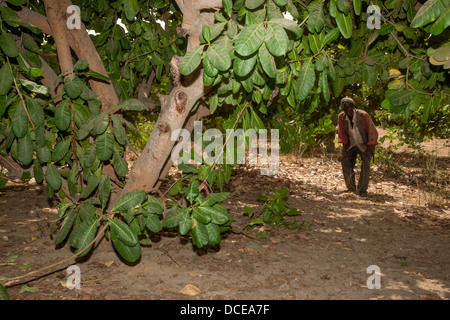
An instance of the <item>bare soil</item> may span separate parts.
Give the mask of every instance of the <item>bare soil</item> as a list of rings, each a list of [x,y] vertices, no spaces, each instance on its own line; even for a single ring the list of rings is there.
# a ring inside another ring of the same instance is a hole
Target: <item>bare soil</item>
[[[30,277],[9,284],[8,291],[11,299],[26,300],[163,299],[212,300],[257,299],[261,300],[330,299],[450,299],[450,229],[448,148],[444,145],[449,141],[440,141],[438,155],[417,157],[405,150],[394,156],[400,172],[393,173],[391,164],[375,162],[372,167],[372,178],[367,199],[345,192],[338,155],[318,154],[314,157],[282,156],[279,173],[275,176],[261,176],[257,168],[240,168],[233,173],[232,182],[225,188],[232,193],[227,203],[233,222],[231,232],[225,234],[220,245],[201,250],[194,248],[188,238],[165,233],[154,239],[153,245],[142,248],[142,257],[137,263],[131,264],[123,262],[105,240],[89,257],[76,262],[81,271],[81,289],[71,290],[66,287],[67,267],[76,261],[71,261]],[[55,249],[49,226],[57,217],[56,202],[49,202],[44,187],[31,182],[10,181],[0,193],[0,277],[9,278],[19,276],[57,262],[73,254],[68,245]],[[295,219],[303,228],[266,227],[240,233],[249,221],[243,214],[244,206],[261,206],[256,198],[256,194],[270,194],[270,183],[276,188],[287,187],[290,191],[287,203],[303,212]],[[379,266],[381,273],[381,289],[368,289],[367,280],[372,274],[366,272],[370,265]],[[182,289],[190,284],[199,290],[188,295]],[[255,236],[263,229],[268,233],[268,238],[259,239]],[[428,151],[436,149],[435,145],[428,145]],[[175,168],[171,174],[177,175]]]

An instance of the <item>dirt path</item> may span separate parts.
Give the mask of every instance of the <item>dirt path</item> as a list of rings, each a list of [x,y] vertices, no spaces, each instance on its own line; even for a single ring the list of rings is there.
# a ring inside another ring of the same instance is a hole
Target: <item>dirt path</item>
[[[20,282],[7,289],[12,299],[192,299],[196,300],[217,299],[271,299],[450,299],[450,214],[448,203],[439,207],[425,205],[433,196],[407,178],[389,179],[382,175],[379,167],[375,164],[368,199],[340,192],[344,189],[340,169],[336,157],[294,158],[283,158],[278,175],[274,177],[261,176],[258,171],[237,171],[227,187],[233,194],[228,200],[229,210],[234,220],[233,231],[239,231],[247,224],[247,218],[242,215],[244,206],[259,206],[255,194],[270,192],[269,182],[276,188],[285,187],[290,188],[289,205],[303,211],[296,221],[308,226],[302,230],[279,227],[270,230],[266,239],[255,239],[256,230],[247,233],[253,238],[230,232],[218,247],[206,250],[194,250],[190,242],[183,238],[167,235],[155,240],[153,246],[142,249],[142,257],[138,263],[130,266],[121,261],[114,252],[106,250],[96,252],[88,259],[77,264],[81,271],[81,289],[71,291],[65,287],[68,264],[61,265],[58,271],[26,283]],[[71,254],[68,246],[56,250],[49,233],[48,221],[56,218],[55,204],[48,203],[44,187],[18,182],[9,184],[0,194],[0,275],[6,277],[18,276],[61,260]],[[369,276],[366,269],[372,265],[378,266],[381,272],[381,289],[368,289],[366,282]],[[195,296],[183,295],[180,291],[190,283],[201,291]],[[444,171],[448,178],[448,168],[444,161]]]

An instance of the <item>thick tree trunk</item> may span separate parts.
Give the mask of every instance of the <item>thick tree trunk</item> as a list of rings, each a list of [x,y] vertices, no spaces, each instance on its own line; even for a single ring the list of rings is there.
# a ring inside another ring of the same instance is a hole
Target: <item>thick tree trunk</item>
[[[174,56],[171,63],[175,86],[168,96],[161,96],[161,111],[155,127],[143,151],[131,169],[126,185],[119,196],[131,191],[138,190],[153,191],[159,179],[164,177],[170,168],[171,162],[170,158],[172,150],[176,142],[171,140],[172,132],[184,126],[191,110],[197,101],[206,94],[209,88],[205,88],[203,84],[203,70],[199,68],[187,77],[180,79],[178,68],[179,57]],[[190,51],[200,44],[199,40],[202,30],[203,24],[213,24],[213,12],[204,10],[217,9],[222,8],[222,0],[209,1],[201,0],[177,0],[178,5],[183,14],[182,34],[187,36],[188,40],[187,50]],[[113,204],[115,199],[111,199]]]

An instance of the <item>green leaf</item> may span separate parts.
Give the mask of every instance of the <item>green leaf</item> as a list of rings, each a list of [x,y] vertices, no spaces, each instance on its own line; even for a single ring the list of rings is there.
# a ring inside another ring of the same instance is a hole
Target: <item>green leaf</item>
[[[225,206],[218,204],[213,205],[215,206],[209,207],[198,207],[197,209],[202,212],[204,216],[208,216],[212,219],[210,221],[219,225],[223,224],[229,221],[230,217]]]
[[[98,222],[95,218],[91,220],[87,220],[81,223],[79,227],[76,229],[82,229],[77,234],[78,236],[76,242],[77,246],[75,247],[79,248],[75,251],[75,254],[83,250],[94,240],[97,230],[97,226]],[[93,246],[93,244],[91,244],[88,249],[78,256],[78,257],[82,257],[86,255],[91,249]]]
[[[19,55],[19,51],[14,39],[12,35],[5,32],[3,32],[0,36],[0,46],[3,51],[8,57],[13,58],[17,57]]]
[[[70,147],[71,140],[69,139],[71,138],[66,138],[66,139],[57,143],[54,148],[52,153],[51,160],[53,162],[57,162],[63,159],[66,155]]]
[[[54,119],[56,127],[61,131],[65,131],[69,128],[71,120],[71,114],[69,106],[71,101],[67,100],[62,100],[56,108]]]
[[[324,98],[327,103],[330,101],[330,93],[327,76],[327,70],[325,70],[320,74],[319,79],[319,88],[320,88]]]
[[[210,32],[211,32],[210,36],[210,40],[212,41],[218,37],[220,35],[227,24],[228,23],[222,22],[220,23],[216,23],[210,26]]]
[[[109,123],[109,117],[108,110],[104,110],[94,118],[93,123],[92,134],[95,135],[99,135],[105,132],[108,127]]]
[[[111,232],[114,233],[115,237],[114,240],[118,240],[124,243],[125,245],[130,246],[134,246],[138,243],[138,239],[137,237],[132,231],[128,225],[121,221],[116,219],[108,219],[109,224],[111,228]]]
[[[69,210],[61,225],[61,227],[56,237],[55,238],[55,245],[57,245],[63,242],[66,238],[75,220],[76,215],[75,214],[73,209]]]
[[[261,119],[254,110],[255,109],[251,108],[251,127],[256,130],[262,130],[266,129],[262,120]]]
[[[32,141],[29,134],[28,134],[23,137],[24,138],[19,138],[17,144],[18,160],[22,165],[26,166],[30,164],[32,162],[33,158],[33,153],[34,151]]]
[[[94,218],[96,214],[96,210],[95,206],[86,201],[84,202],[83,202],[79,208],[79,209],[78,213],[81,218],[82,221],[89,220],[93,219]]]
[[[211,44],[213,45],[210,45],[206,52],[206,59],[217,69],[221,71],[227,71],[231,66],[231,59],[229,53],[223,48],[216,44]]]
[[[38,162],[35,161],[33,165],[33,175],[36,181],[36,183],[41,184],[43,181],[44,177],[43,170],[41,166]]]
[[[77,133],[77,140],[82,140],[84,139],[88,136],[92,129],[94,124],[93,121],[93,119],[90,119],[80,127]]]
[[[97,157],[102,161],[106,161],[110,159],[113,154],[114,146],[114,139],[109,128],[104,132],[104,133],[97,137],[95,141]]]
[[[138,0],[124,0],[124,10],[126,18],[130,21],[133,21],[139,11],[139,5]]]
[[[205,225],[200,222],[196,220],[193,220],[192,223],[191,232],[192,240],[195,246],[199,248],[203,247],[207,245],[209,241],[209,237],[208,232]]]
[[[197,220],[204,224],[208,224],[212,220],[211,215],[208,209],[209,207],[194,207],[193,210],[193,217]]]
[[[275,78],[276,76],[276,72],[277,72],[275,60],[271,53],[270,53],[266,47],[266,45],[261,45],[259,49],[258,54],[259,60],[263,69],[267,75],[271,78]]]
[[[144,190],[135,190],[137,191],[132,191],[125,194],[120,197],[117,201],[112,211],[126,211],[137,206],[141,204],[145,201],[146,197],[146,194]]]
[[[254,54],[246,57],[242,57],[237,55],[236,56],[233,61],[233,72],[237,75],[241,77],[245,77],[246,76],[251,72],[255,65],[257,60],[257,55],[256,53]]]
[[[114,170],[116,174],[120,177],[121,177],[125,176],[128,171],[128,163],[122,158],[118,152],[114,151],[114,155],[113,160]]]
[[[220,243],[221,239],[220,233],[220,229],[218,225],[214,223],[210,223],[205,226],[208,236],[208,244],[211,245],[216,245]]]
[[[111,182],[110,178],[108,174],[103,175],[103,176],[99,186],[99,198],[101,202],[102,208],[103,210],[106,206],[111,192]]]
[[[96,159],[96,146],[97,145],[93,144],[88,148],[87,148],[84,154],[83,160],[84,162],[83,166],[87,167],[88,168],[92,167],[92,166]]]
[[[96,79],[107,81],[110,81],[110,78],[107,76],[101,74],[97,72],[90,70],[84,73],[84,75],[88,77],[92,77]]]
[[[134,262],[140,258],[141,254],[141,248],[139,243],[133,246],[129,246],[125,245],[122,241],[114,239],[116,235],[112,232],[111,233],[111,238],[116,249],[122,258],[123,258],[129,262]]]
[[[132,98],[123,101],[116,106],[115,108],[117,108],[126,111],[144,111],[149,109],[139,100]]]
[[[99,185],[101,178],[101,177],[95,175],[91,175],[87,180],[87,186],[84,188],[83,188],[81,193],[79,197],[80,199],[84,199],[89,197],[97,187]]]
[[[26,114],[25,108],[21,102],[19,102],[14,114],[11,119],[11,122],[12,130],[14,134],[17,138],[22,138],[27,134],[28,130],[28,118]]]
[[[324,47],[330,43],[336,40],[339,36],[339,28],[334,28],[325,35],[323,42],[322,47]]]
[[[61,188],[62,180],[61,176],[57,168],[51,163],[49,163],[46,170],[45,175],[46,180],[50,187],[56,191],[60,189]]]
[[[113,115],[111,115],[111,119],[113,123],[113,130],[114,136],[117,142],[122,145],[125,145],[126,141],[126,134],[125,129],[122,122],[121,121],[117,116]]]
[[[1,283],[0,286],[0,300],[6,301],[4,300],[10,300],[10,298],[7,292],[7,290]]]
[[[186,208],[184,208],[181,213],[180,215],[179,222],[179,230],[180,234],[185,235],[188,233],[191,228],[191,222],[190,209]]]
[[[310,34],[308,38],[310,47],[312,52],[315,54],[316,54],[321,50],[323,46],[322,44],[322,40],[320,36],[315,34]]]
[[[7,64],[6,62],[0,70],[0,95],[6,95],[9,91],[14,81],[14,77],[12,73],[11,72],[10,67],[8,63]]]
[[[244,56],[248,56],[252,54],[258,50],[264,40],[265,34],[264,26],[263,22],[258,24],[248,25],[243,28],[243,29],[235,41],[235,50],[239,55]]]
[[[215,68],[208,59],[203,59],[202,64],[203,62],[203,68],[204,72],[207,76],[212,78],[216,77],[218,73],[218,69]]]
[[[223,0],[222,3],[223,3],[224,11],[228,17],[231,17],[232,10],[233,8],[233,4],[232,0]]]
[[[0,95],[0,117],[2,116],[6,109],[8,101],[8,96],[6,95]]]
[[[225,200],[230,196],[230,192],[223,192],[221,193],[212,193],[207,196],[201,204],[201,207],[204,207],[211,206],[217,203],[217,202],[221,202]]]
[[[435,22],[430,30],[430,32],[434,35],[438,35],[442,33],[450,24],[450,6],[446,8],[446,9]]]
[[[248,9],[252,10],[257,8],[262,5],[265,1],[266,0],[245,0],[245,5]]]
[[[315,0],[308,5],[307,9],[309,13],[309,17],[306,23],[307,23],[308,30],[311,32],[315,32],[320,33],[323,28],[325,24],[325,18],[323,10],[323,1],[321,0]]]
[[[190,183],[186,191],[185,190],[186,198],[187,200],[192,203],[194,200],[199,194],[199,184],[197,180],[193,178],[191,178]]]
[[[204,45],[199,45],[201,46],[198,46],[192,50],[187,52],[186,54],[181,60],[179,64],[179,69],[180,73],[184,75],[188,75],[192,73],[200,64],[201,62]]]
[[[156,233],[160,232],[162,228],[162,224],[160,219],[159,219],[157,215],[151,214],[149,214],[146,220],[146,225],[149,230],[155,233]]]
[[[105,48],[106,54],[109,60],[114,61],[116,60],[120,52],[120,47],[117,41],[116,41],[112,38],[110,38],[106,44]]]
[[[297,80],[295,94],[296,98],[301,101],[302,100],[306,99],[306,98],[309,94],[315,83],[315,73],[314,69],[311,65],[311,59],[310,59],[305,63],[304,63],[301,69]]]
[[[208,25],[203,25],[202,31],[202,35],[205,41],[209,43],[210,41],[210,37],[211,31]]]
[[[411,23],[410,27],[414,28],[418,28],[438,19],[441,14],[445,11],[447,6],[444,1],[440,0],[427,0],[424,4],[419,10],[414,17]]]
[[[359,16],[361,12],[362,4],[362,0],[353,0],[353,2],[354,10],[355,14]]]
[[[79,97],[83,91],[83,88],[84,84],[80,78],[76,77],[73,78],[67,77],[63,86],[64,89],[70,98],[75,99]]]
[[[186,208],[174,208],[169,214],[163,221],[162,223],[163,227],[169,228],[173,228],[179,225],[180,220],[181,216],[182,215],[184,210],[189,210]]]
[[[267,48],[272,55],[277,56],[283,56],[286,52],[288,48],[288,44],[289,40],[287,35],[282,26],[278,25],[275,21],[269,21],[267,24],[264,42],[265,42]]]
[[[389,97],[390,104],[394,106],[399,106],[408,104],[412,98],[413,94],[413,91],[402,90],[394,93]]]
[[[344,38],[348,39],[351,38],[352,34],[353,24],[350,14],[345,15],[339,11],[336,12],[336,17],[335,19],[339,29]]]
[[[39,94],[46,95],[49,93],[49,89],[46,87],[35,82],[24,79],[19,79],[20,83],[26,88],[32,92]]]
[[[38,291],[40,289],[36,287],[29,287],[28,285],[24,285],[20,288],[19,293],[19,294],[27,292],[33,293]]]
[[[89,67],[89,62],[85,60],[81,59],[75,63],[74,67],[74,71],[80,71],[84,70]]]

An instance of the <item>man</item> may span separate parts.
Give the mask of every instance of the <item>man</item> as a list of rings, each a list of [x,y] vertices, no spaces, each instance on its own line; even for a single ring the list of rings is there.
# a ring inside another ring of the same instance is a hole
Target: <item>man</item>
[[[370,162],[375,152],[375,147],[378,143],[378,133],[374,124],[368,113],[362,110],[356,109],[353,99],[345,96],[341,101],[341,106],[343,110],[338,117],[338,142],[343,144],[342,159],[342,167],[345,183],[349,192],[357,192],[362,196],[367,196],[367,191],[369,182],[370,168]],[[358,153],[362,162],[360,178],[357,187],[355,183],[355,174],[354,169]]]

